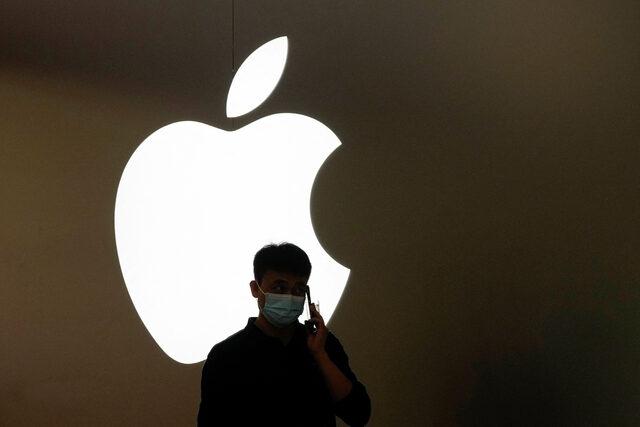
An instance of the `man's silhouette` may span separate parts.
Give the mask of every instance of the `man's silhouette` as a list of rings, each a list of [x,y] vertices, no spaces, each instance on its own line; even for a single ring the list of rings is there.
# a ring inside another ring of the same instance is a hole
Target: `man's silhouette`
[[[254,259],[254,280],[250,282],[251,293],[258,301],[259,317],[250,317],[245,328],[213,346],[203,367],[201,385],[201,399],[198,416],[198,426],[336,426],[335,415],[351,426],[364,425],[369,420],[371,409],[369,395],[350,368],[347,355],[336,337],[327,329],[321,316],[312,303],[311,308],[312,321],[315,325],[315,332],[296,320],[303,310],[311,266],[308,256],[302,249],[290,243],[267,245],[257,252]]]

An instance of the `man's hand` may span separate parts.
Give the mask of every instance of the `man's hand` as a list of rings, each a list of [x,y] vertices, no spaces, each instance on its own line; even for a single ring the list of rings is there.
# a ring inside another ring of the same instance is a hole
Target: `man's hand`
[[[309,350],[314,357],[322,356],[325,351],[325,344],[328,332],[323,319],[319,312],[317,310],[315,304],[311,304],[311,321],[313,321],[317,329],[315,335],[307,330],[307,343]]]

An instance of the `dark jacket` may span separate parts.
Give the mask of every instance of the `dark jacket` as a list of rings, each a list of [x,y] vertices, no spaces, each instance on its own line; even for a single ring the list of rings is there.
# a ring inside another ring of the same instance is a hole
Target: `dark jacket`
[[[321,372],[308,350],[306,343],[306,329],[298,322],[294,336],[286,346],[278,339],[265,335],[254,323],[256,317],[248,319],[246,327],[213,347],[203,367],[201,385],[201,399],[198,416],[198,426],[255,425],[306,426],[336,426],[335,416],[339,417],[348,424],[354,426],[365,425],[370,416],[371,409],[369,397],[365,388],[358,380],[350,368],[347,355],[336,337],[329,331],[324,349],[331,359],[353,384],[350,394],[338,402],[333,403]]]

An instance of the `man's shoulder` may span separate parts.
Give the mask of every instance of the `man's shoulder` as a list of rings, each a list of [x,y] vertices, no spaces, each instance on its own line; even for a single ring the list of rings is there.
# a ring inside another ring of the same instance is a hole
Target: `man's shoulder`
[[[338,338],[329,330],[325,344],[325,348],[328,354],[333,358],[337,358],[341,360],[344,359],[348,359],[348,356],[343,346]]]
[[[338,338],[330,331],[328,331],[327,335],[326,344],[336,348],[338,348],[342,350],[342,346]]]
[[[223,340],[215,344],[210,351],[207,358],[212,358],[216,357],[218,358],[226,356],[226,355],[236,353],[240,350],[245,346],[248,339],[249,338],[245,327],[229,336]]]

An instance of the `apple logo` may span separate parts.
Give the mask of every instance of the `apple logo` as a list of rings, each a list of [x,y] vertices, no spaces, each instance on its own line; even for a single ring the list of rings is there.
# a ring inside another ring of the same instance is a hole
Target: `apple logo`
[[[340,145],[340,141],[330,129],[315,119],[295,113],[278,113],[261,118],[235,131],[227,131],[194,121],[181,121],[164,126],[151,134],[136,149],[123,170],[115,201],[114,223],[117,254],[128,293],[143,323],[160,348],[170,357],[180,363],[195,363],[204,360],[212,345],[246,326],[247,317],[257,315],[257,304],[250,295],[248,283],[253,277],[252,263],[255,252],[266,243],[288,241],[302,247],[309,254],[313,267],[309,283],[313,300],[320,302],[323,316],[328,323],[348,281],[349,270],[332,259],[320,245],[313,230],[310,213],[310,196],[315,177],[323,162]],[[252,111],[270,95],[282,75],[287,58],[288,42],[287,37],[280,37],[263,44],[245,60],[233,78],[227,99],[227,117],[236,117]]]

